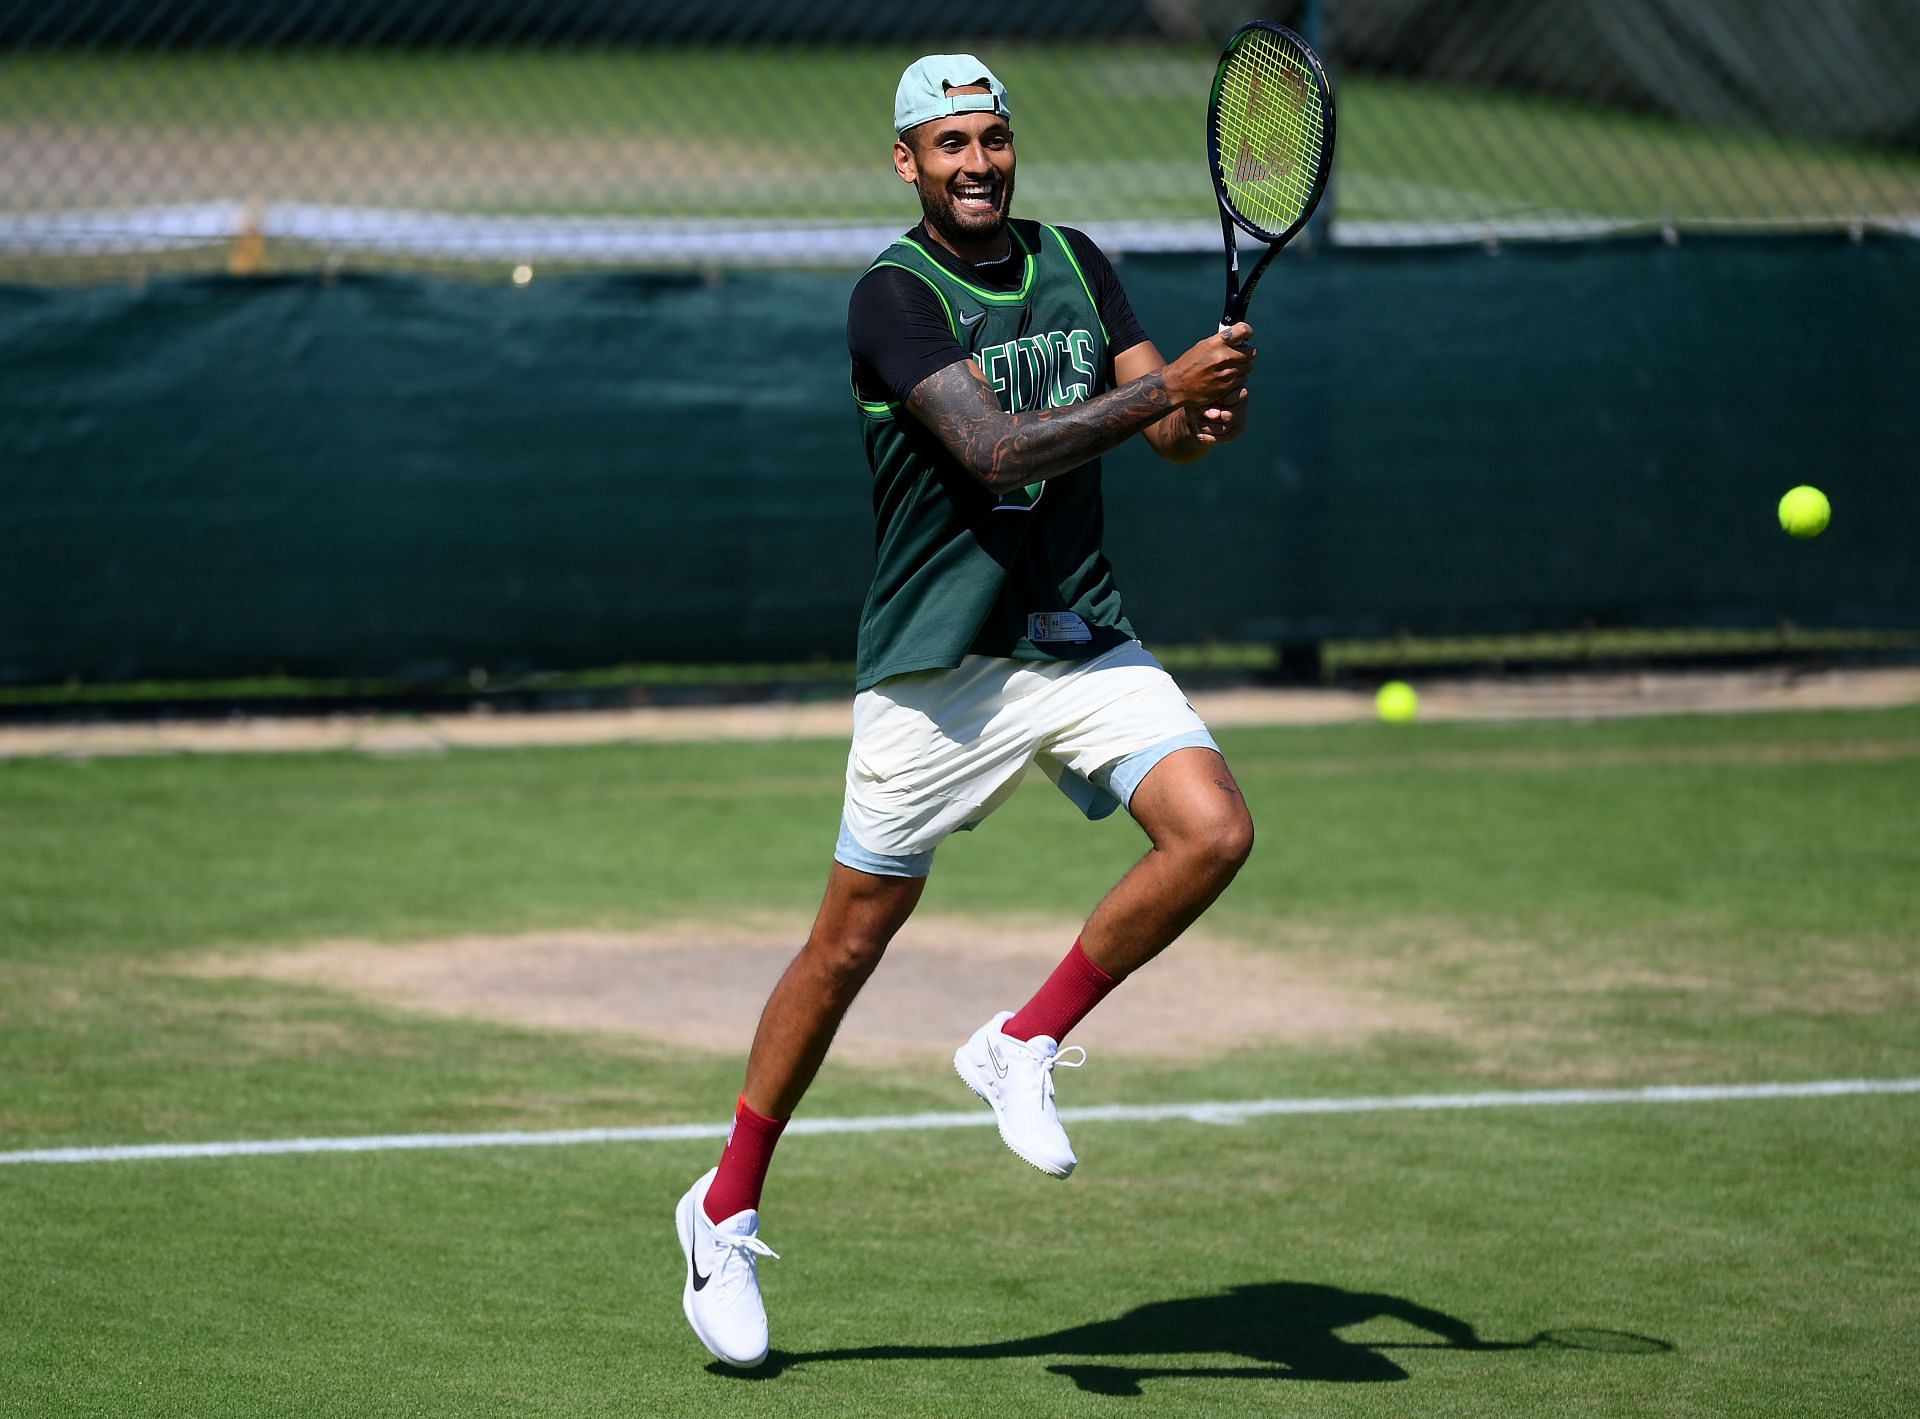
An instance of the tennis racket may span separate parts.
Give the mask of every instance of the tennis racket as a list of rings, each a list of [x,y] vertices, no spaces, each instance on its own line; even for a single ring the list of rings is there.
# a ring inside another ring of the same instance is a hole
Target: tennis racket
[[[1272,259],[1307,222],[1322,198],[1330,175],[1335,133],[1334,95],[1321,60],[1297,34],[1272,22],[1254,21],[1233,33],[1219,60],[1209,100],[1207,125],[1210,168],[1220,212],[1227,264],[1226,297],[1220,332],[1243,318],[1254,289]],[[1242,283],[1236,227],[1269,246]]]

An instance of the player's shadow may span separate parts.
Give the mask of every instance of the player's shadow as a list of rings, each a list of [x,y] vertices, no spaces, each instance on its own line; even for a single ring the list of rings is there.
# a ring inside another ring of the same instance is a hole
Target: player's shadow
[[[1488,1352],[1528,1349],[1554,1342],[1548,1332],[1522,1343],[1480,1339],[1471,1323],[1396,1296],[1299,1281],[1238,1285],[1226,1292],[1148,1303],[1116,1317],[1027,1338],[966,1345],[888,1345],[797,1353],[774,1350],[753,1377],[771,1377],[796,1366],[844,1360],[1003,1359],[1028,1357],[1057,1359],[1047,1370],[1071,1379],[1082,1391],[1115,1396],[1141,1395],[1141,1381],[1158,1377],[1309,1380],[1348,1383],[1380,1383],[1406,1380],[1409,1373],[1386,1352],[1405,1349]],[[1365,1343],[1343,1339],[1340,1330],[1382,1318],[1399,1320],[1436,1338],[1422,1341]],[[1649,1353],[1672,1349],[1667,1342],[1617,1332],[1585,1331],[1581,1337],[1609,1337],[1620,1343],[1574,1343],[1573,1348]],[[1182,1367],[1153,1364],[1154,1358],[1217,1355],[1236,1354],[1254,1363],[1247,1366]]]

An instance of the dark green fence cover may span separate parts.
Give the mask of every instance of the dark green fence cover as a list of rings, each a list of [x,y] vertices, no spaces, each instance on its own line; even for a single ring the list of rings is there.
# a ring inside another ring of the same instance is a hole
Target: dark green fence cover
[[[866,474],[846,382],[843,317],[851,273],[729,274],[722,279],[542,278],[523,288],[396,278],[168,281],[139,288],[0,288],[0,682],[295,674],[417,677],[650,660],[848,659],[872,545]],[[1828,237],[1288,256],[1260,289],[1256,422],[1244,443],[1192,469],[1170,469],[1137,445],[1108,459],[1110,543],[1133,617],[1150,643],[1662,625],[1920,626],[1915,376],[1920,340],[1920,243]],[[1168,355],[1210,329],[1220,293],[1215,257],[1132,258],[1120,270],[1136,305]],[[1800,481],[1829,491],[1836,520],[1819,541],[1792,542],[1773,520],[1778,495]]]

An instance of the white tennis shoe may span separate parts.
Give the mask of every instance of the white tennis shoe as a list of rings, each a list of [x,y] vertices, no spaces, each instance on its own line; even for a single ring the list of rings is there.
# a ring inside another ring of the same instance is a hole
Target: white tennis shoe
[[[1073,1045],[1063,1052],[1052,1038],[1043,1035],[1024,1042],[1007,1036],[1002,1029],[1014,1012],[1001,1012],[975,1032],[954,1056],[955,1069],[965,1083],[994,1109],[1002,1142],[1021,1159],[1050,1176],[1065,1178],[1073,1172],[1077,1161],[1057,1114],[1054,1099],[1053,1070],[1058,1066],[1077,1068],[1086,1062],[1085,1050]]]
[[[722,1362],[741,1369],[758,1366],[769,1351],[769,1328],[757,1276],[757,1257],[777,1258],[777,1254],[757,1237],[758,1211],[749,1208],[717,1223],[708,1220],[703,1203],[718,1167],[703,1174],[680,1200],[676,1212],[676,1228],[688,1271],[683,1291],[683,1310],[690,1325],[705,1347]]]

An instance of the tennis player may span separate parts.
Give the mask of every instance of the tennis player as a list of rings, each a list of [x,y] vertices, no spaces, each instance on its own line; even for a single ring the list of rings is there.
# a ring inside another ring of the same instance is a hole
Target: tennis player
[[[854,730],[838,844],[819,917],[763,1009],[723,1157],[680,1199],[675,1220],[686,1267],[683,1308],[700,1341],[727,1365],[756,1366],[770,1345],[756,1261],[775,1255],[758,1236],[760,1194],[776,1142],[818,1070],[843,1015],[920,898],[938,844],[988,818],[1035,763],[1092,820],[1125,806],[1152,846],[1097,907],[1058,967],[1017,1010],[1000,1010],[957,1049],[959,1075],[993,1110],[1005,1145],[1046,1176],[1067,1178],[1077,1161],[1054,1108],[1053,1069],[1085,1063],[1085,1052],[1059,1043],[1106,994],[1180,935],[1227,886],[1252,849],[1253,823],[1225,759],[1173,680],[1136,639],[1102,544],[1101,455],[1138,433],[1170,463],[1188,464],[1243,432],[1253,352],[1244,323],[1165,362],[1139,324],[1109,262],[1083,233],[1010,218],[1017,162],[1006,89],[974,56],[936,55],[910,65],[896,90],[894,168],[918,193],[925,218],[880,255],[852,292],[848,321],[853,386],[873,479],[878,557],[859,628]]]

